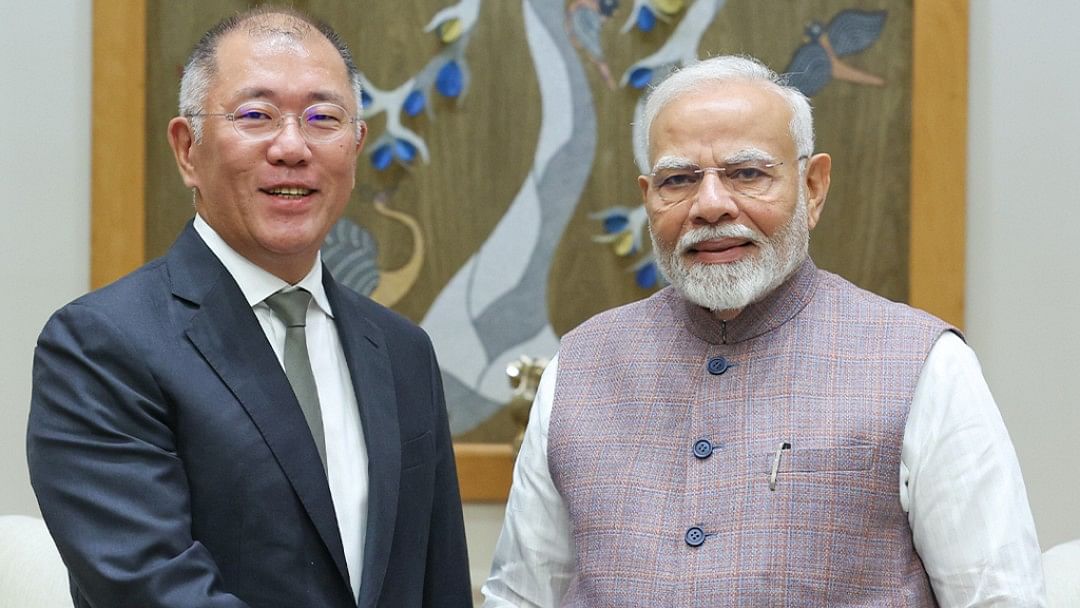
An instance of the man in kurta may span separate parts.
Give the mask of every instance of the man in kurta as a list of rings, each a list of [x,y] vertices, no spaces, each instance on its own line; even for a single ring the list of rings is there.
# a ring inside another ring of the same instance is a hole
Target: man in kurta
[[[742,57],[716,57],[677,72],[651,92],[644,112],[641,145],[650,167],[638,180],[645,202],[656,259],[671,285],[650,298],[600,314],[566,335],[540,385],[518,463],[491,575],[484,589],[488,606],[771,606],[1042,606],[1045,602],[1037,538],[1015,452],[975,357],[956,329],[928,314],[874,295],[816,267],[808,255],[809,234],[820,218],[830,185],[831,157],[814,151],[811,108],[806,98],[758,61]]]

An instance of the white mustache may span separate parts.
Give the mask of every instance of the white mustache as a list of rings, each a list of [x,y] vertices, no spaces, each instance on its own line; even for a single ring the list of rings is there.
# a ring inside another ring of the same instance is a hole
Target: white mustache
[[[730,224],[722,226],[706,226],[693,229],[683,234],[677,243],[676,250],[684,253],[704,241],[730,238],[745,239],[759,246],[767,240],[765,236],[756,230],[740,224]]]

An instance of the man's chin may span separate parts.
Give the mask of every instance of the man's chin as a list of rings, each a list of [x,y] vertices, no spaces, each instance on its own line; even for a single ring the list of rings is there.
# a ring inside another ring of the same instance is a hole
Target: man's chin
[[[692,281],[698,281],[727,284],[736,283],[748,276],[755,273],[757,266],[754,258],[748,256],[736,260],[723,262],[705,262],[697,260],[692,260],[684,257],[681,262],[681,274]]]
[[[760,279],[738,272],[746,267],[746,263],[729,263],[725,264],[696,264],[692,266],[684,266],[677,271],[668,275],[672,286],[688,301],[713,311],[725,311],[742,309],[760,297]]]

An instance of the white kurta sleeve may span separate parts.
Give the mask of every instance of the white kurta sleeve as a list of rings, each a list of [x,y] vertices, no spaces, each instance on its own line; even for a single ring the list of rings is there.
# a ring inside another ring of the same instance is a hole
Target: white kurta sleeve
[[[921,373],[906,424],[901,457],[900,496],[912,529],[914,545],[928,574],[936,598],[942,607],[1026,607],[1045,606],[1040,550],[1016,453],[973,351],[956,334],[946,333],[933,346]]]
[[[575,561],[572,535],[566,506],[552,481],[547,459],[548,431],[556,381],[558,360],[557,355],[546,368],[538,387],[522,446],[515,465],[503,528],[496,546],[491,573],[482,590],[485,597],[484,608],[552,607],[558,606],[573,577]]]

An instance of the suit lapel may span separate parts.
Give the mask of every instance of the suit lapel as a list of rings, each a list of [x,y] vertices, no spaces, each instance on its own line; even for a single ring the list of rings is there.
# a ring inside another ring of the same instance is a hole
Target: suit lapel
[[[166,257],[174,295],[199,305],[187,328],[187,336],[226,385],[254,422],[304,507],[334,560],[343,579],[348,582],[348,573],[334,509],[325,473],[316,448],[308,433],[298,433],[295,429],[306,429],[306,422],[289,383],[255,316],[235,282],[189,225]]]
[[[347,360],[359,406],[368,457],[369,492],[363,567],[359,607],[375,606],[384,580],[395,530],[401,462],[400,435],[392,369],[384,334],[361,310],[354,294],[339,286],[325,269],[324,283]]]

